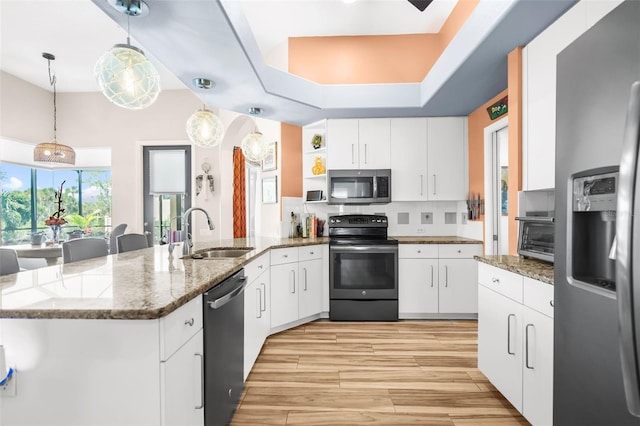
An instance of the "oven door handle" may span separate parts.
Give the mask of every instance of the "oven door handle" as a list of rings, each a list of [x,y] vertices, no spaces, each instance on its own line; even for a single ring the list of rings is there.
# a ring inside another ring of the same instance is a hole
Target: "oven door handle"
[[[330,250],[334,253],[349,252],[366,252],[389,253],[397,253],[399,247],[392,245],[356,245],[352,246],[330,246]]]

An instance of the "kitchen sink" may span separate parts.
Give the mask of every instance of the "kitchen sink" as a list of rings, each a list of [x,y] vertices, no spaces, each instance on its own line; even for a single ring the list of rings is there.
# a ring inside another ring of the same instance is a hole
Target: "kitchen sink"
[[[209,259],[232,258],[239,257],[251,252],[255,248],[250,247],[248,248],[215,248],[205,251],[193,254],[194,255],[189,256],[194,259]]]

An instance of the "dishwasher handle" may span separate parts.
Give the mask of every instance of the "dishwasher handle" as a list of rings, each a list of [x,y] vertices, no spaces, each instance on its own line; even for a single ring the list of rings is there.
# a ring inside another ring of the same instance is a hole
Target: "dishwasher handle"
[[[209,308],[214,309],[218,309],[228,303],[234,298],[242,293],[248,284],[247,277],[242,276],[237,278],[239,286],[233,290],[221,297],[212,301],[208,301]]]

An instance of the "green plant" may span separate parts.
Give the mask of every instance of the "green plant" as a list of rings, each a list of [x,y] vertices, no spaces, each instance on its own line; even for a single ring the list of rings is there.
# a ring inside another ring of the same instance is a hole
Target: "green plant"
[[[315,134],[312,139],[311,143],[313,148],[315,149],[319,149],[322,145],[322,135],[318,134]]]
[[[66,219],[67,223],[77,226],[78,228],[82,230],[86,233],[90,233],[91,229],[91,225],[98,219],[97,215],[93,213],[85,215],[73,214],[67,215]]]

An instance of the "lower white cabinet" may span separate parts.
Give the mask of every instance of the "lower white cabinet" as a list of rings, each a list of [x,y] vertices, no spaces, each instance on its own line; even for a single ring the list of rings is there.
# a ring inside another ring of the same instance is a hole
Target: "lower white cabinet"
[[[203,332],[201,328],[191,339],[167,360],[161,363],[161,380],[163,389],[161,406],[163,406],[162,425],[171,426],[200,426],[204,424],[204,383]]]
[[[401,244],[399,248],[399,318],[415,318],[432,314],[477,314],[477,266],[472,256],[481,254],[481,244]]]
[[[270,275],[268,262],[268,258],[260,260],[257,268],[251,268],[252,263],[245,268],[245,273],[256,271],[251,275],[247,275],[250,283],[246,288],[244,294],[244,379],[246,380],[260,352],[266,338],[269,334],[271,325],[270,292]]]
[[[478,368],[527,420],[535,425],[552,425],[553,381],[553,286],[478,262],[479,297],[478,302]]]
[[[276,328],[296,321],[300,319],[319,314],[323,308],[323,250],[321,245],[313,245],[296,248],[273,249],[271,257],[271,329]]]

